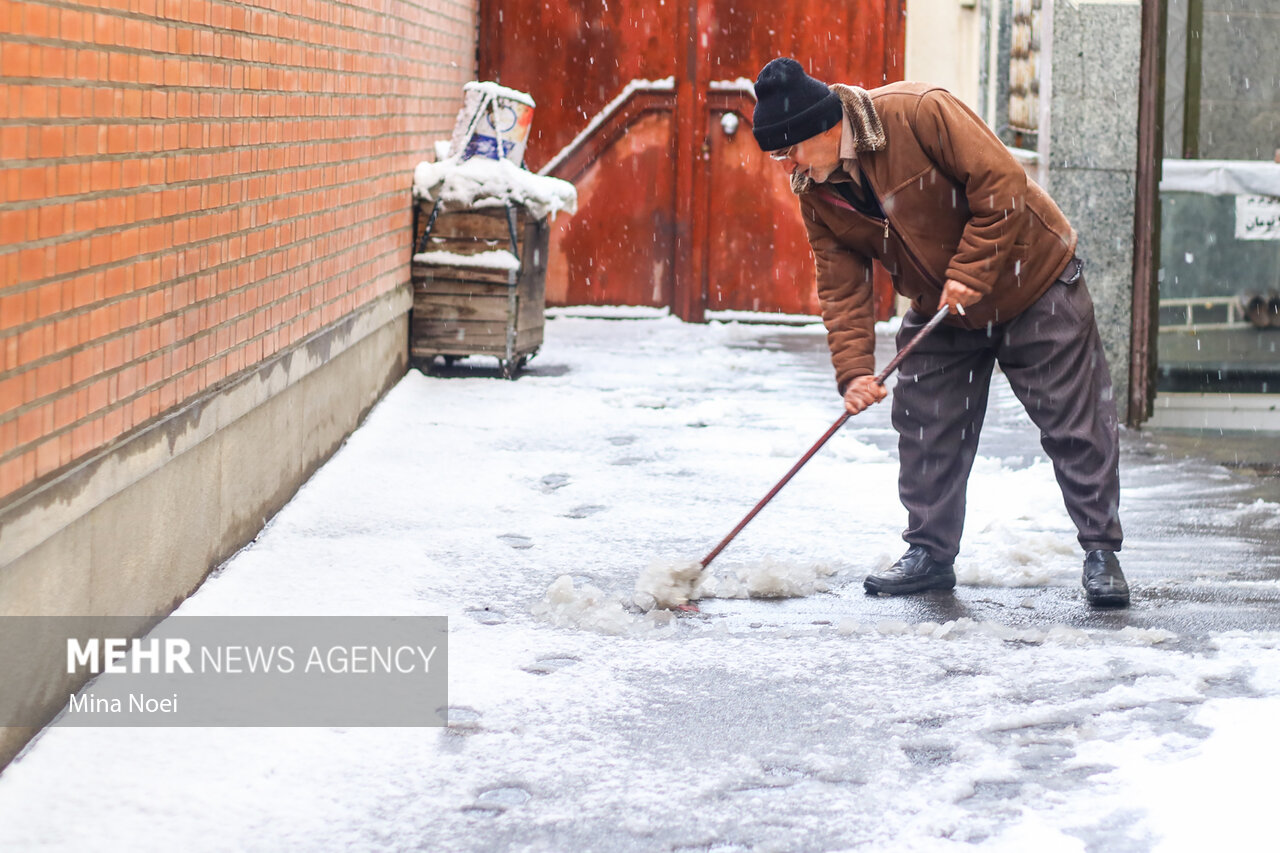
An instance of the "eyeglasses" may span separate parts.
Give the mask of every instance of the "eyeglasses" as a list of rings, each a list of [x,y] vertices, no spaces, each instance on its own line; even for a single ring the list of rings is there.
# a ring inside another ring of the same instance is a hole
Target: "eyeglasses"
[[[788,159],[796,146],[792,145],[769,153],[768,156],[775,161],[782,161]]]

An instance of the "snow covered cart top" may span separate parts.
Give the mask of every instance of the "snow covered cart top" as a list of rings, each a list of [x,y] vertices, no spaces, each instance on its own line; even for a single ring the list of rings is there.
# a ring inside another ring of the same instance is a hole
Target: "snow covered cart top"
[[[413,191],[415,199],[431,202],[438,200],[445,210],[490,207],[505,207],[508,203],[523,206],[536,218],[553,217],[560,211],[572,215],[577,209],[577,192],[572,183],[558,179],[534,174],[505,159],[496,160],[478,157],[462,160],[457,157],[448,157],[437,162],[422,162],[415,168]]]

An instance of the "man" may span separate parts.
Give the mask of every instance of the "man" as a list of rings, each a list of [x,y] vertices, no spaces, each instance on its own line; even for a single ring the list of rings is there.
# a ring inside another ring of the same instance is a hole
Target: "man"
[[[892,406],[892,422],[899,435],[900,497],[908,512],[907,552],[891,567],[866,578],[867,593],[902,594],[955,587],[954,560],[959,551],[968,477],[975,457],[993,367],[997,362],[1038,428],[1085,554],[1082,582],[1091,606],[1127,607],[1130,594],[1116,554],[1120,547],[1117,413],[1091,301],[1075,251],[1077,234],[1047,193],[1032,182],[990,129],[958,99],[939,87],[900,82],[869,91],[810,78],[795,59],[778,58],[765,65],[756,82],[753,132],[760,147],[788,170],[816,261],[818,290],[838,385],[848,411],[855,414],[888,395],[874,379],[872,259],[885,265],[898,292],[912,300],[897,337],[900,348],[944,305],[952,313],[902,364]]]

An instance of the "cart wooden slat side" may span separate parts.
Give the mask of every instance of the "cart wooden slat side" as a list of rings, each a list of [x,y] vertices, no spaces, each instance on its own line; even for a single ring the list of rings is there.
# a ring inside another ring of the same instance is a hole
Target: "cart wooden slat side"
[[[513,378],[521,366],[536,353],[543,341],[547,255],[549,229],[545,219],[533,219],[522,206],[514,206],[515,255],[520,260],[519,270],[413,262],[411,272],[414,293],[410,338],[410,357],[425,362],[441,355],[448,359],[473,355],[496,355],[504,375]],[[416,251],[441,251],[463,256],[499,250],[512,251],[512,229],[505,206],[439,212],[429,232],[423,236],[433,205],[420,201],[415,232]]]

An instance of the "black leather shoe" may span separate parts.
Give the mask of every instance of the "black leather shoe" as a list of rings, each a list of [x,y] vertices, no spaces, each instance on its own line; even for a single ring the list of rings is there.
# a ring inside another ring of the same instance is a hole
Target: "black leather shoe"
[[[1130,601],[1129,589],[1115,552],[1108,550],[1090,550],[1086,555],[1083,566],[1082,582],[1090,606],[1123,608],[1128,606]]]
[[[923,546],[912,545],[901,558],[886,570],[868,576],[864,582],[864,589],[868,594],[884,593],[894,595],[914,593],[933,589],[948,590],[955,588],[956,577],[951,563],[938,563]]]

